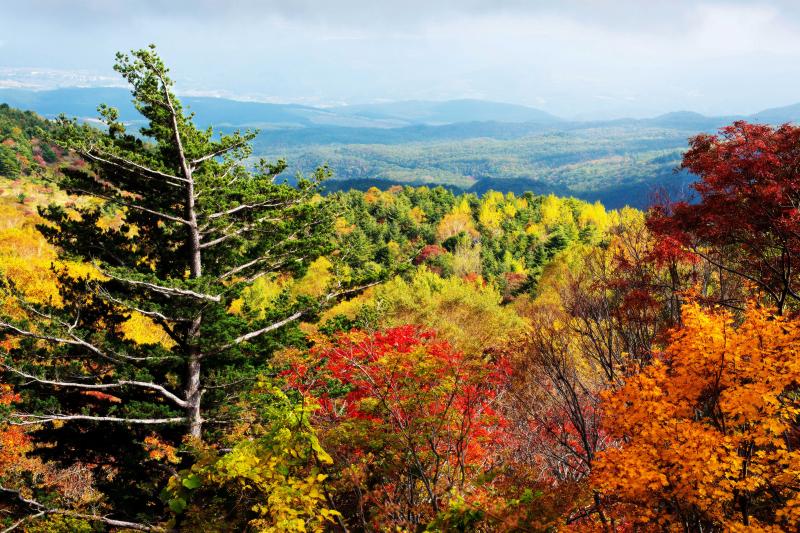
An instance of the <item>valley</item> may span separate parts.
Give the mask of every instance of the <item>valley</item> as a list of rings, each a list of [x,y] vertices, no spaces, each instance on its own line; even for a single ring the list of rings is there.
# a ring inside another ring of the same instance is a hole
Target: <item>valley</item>
[[[434,102],[412,101],[395,103],[319,108],[301,105],[248,102],[206,97],[185,97],[186,106],[198,116],[199,126],[215,125],[223,133],[245,128],[261,130],[254,140],[253,160],[282,158],[290,162],[285,176],[292,183],[297,172],[308,173],[325,164],[334,172],[326,187],[329,191],[400,185],[442,185],[457,191],[482,193],[490,190],[570,196],[616,208],[628,205],[644,209],[658,193],[682,198],[693,178],[677,169],[688,138],[702,132],[711,132],[740,118],[781,124],[800,119],[800,106],[769,109],[748,117],[709,117],[689,112],[675,112],[648,119],[621,119],[609,121],[578,122],[565,120],[529,107],[476,100]],[[125,90],[113,88],[73,88],[48,91],[0,89],[0,101],[52,118],[61,113],[88,121],[97,116],[94,102],[103,101],[120,110],[120,119],[133,129],[142,122]]]

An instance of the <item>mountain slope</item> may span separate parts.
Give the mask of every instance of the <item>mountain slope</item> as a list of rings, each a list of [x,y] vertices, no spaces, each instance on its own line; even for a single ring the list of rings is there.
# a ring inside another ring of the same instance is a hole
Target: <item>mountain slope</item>
[[[442,184],[454,188],[479,192],[489,190],[550,192],[593,200],[599,199],[612,208],[627,204],[645,208],[655,188],[683,189],[693,177],[675,172],[689,137],[702,132],[713,132],[737,119],[778,123],[800,119],[800,104],[767,110],[747,117],[710,117],[684,110],[646,119],[624,119],[588,122],[566,121],[524,106],[469,100],[442,102],[413,101],[324,109],[292,104],[271,104],[202,97],[187,97],[182,99],[201,126],[214,125],[224,130],[254,126],[262,130],[254,143],[254,156],[287,159],[291,177],[295,171],[309,172],[326,163],[334,171],[336,183],[330,183],[329,189],[366,188],[374,185],[407,184]],[[46,91],[0,90],[0,100],[50,116],[64,113],[85,118],[96,116],[95,106],[102,101],[119,108],[124,121],[139,120],[126,90],[109,88]]]
[[[779,124],[787,122],[800,122],[800,103],[763,110],[748,117],[749,120],[755,122],[763,122],[775,124]]]
[[[182,98],[183,104],[195,112],[198,121],[203,125],[212,124],[231,127],[287,128],[321,126],[386,128],[416,125],[428,125],[491,121],[496,122],[557,124],[562,120],[540,110],[518,105],[476,100],[458,100],[439,102],[411,101],[369,105],[320,108],[294,104],[277,104],[234,100],[222,98],[187,96]],[[131,105],[129,91],[119,88],[62,88],[48,91],[36,91],[20,89],[0,89],[0,101],[20,109],[30,109],[46,117],[54,117],[61,113],[85,119],[96,118],[96,105],[102,102],[118,108],[123,121],[136,122],[142,119]]]
[[[398,121],[432,125],[465,122],[535,122],[547,124],[562,122],[559,118],[540,110],[520,105],[471,99],[443,101],[405,101],[377,104],[353,105],[335,109],[338,113],[378,119],[394,119]]]
[[[294,104],[277,104],[240,101],[220,98],[187,96],[181,99],[184,105],[196,114],[197,122],[202,126],[215,125],[226,127],[292,128],[328,125],[336,125],[346,127],[385,127],[394,125],[390,122],[340,115],[324,109]],[[93,119],[97,117],[96,106],[102,102],[119,109],[121,121],[137,123],[143,120],[131,103],[130,93],[127,89],[115,88],[63,88],[54,90],[38,91],[15,89],[0,89],[0,102],[21,109],[30,109],[50,119],[62,113],[84,119]]]

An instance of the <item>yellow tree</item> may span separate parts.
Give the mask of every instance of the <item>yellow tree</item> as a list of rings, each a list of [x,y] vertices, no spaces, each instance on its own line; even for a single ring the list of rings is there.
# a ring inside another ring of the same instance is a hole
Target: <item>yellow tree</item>
[[[440,241],[444,241],[451,237],[457,236],[463,232],[473,237],[477,236],[473,221],[472,212],[467,196],[463,196],[458,204],[454,206],[453,210],[442,218],[437,228],[437,236]]]

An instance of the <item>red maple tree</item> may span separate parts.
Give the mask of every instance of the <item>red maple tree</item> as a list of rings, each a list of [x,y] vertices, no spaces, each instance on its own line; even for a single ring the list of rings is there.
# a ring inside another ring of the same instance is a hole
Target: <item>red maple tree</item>
[[[664,243],[674,243],[697,254],[722,271],[744,278],[757,287],[773,301],[780,314],[789,301],[799,301],[797,263],[800,251],[800,185],[800,128],[787,124],[776,128],[739,121],[722,129],[718,135],[701,134],[691,139],[690,148],[683,158],[682,167],[700,177],[693,187],[699,195],[698,202],[667,202],[653,209],[649,218],[649,227],[662,238]]]
[[[338,497],[340,506],[354,506],[361,520],[400,527],[416,527],[429,521],[456,495],[468,497],[476,492],[478,475],[493,469],[499,461],[500,445],[505,421],[495,410],[493,405],[504,373],[502,363],[464,355],[431,331],[414,326],[401,326],[370,334],[358,330],[340,335],[330,344],[313,349],[308,364],[295,364],[289,382],[321,403],[316,422],[322,429],[323,445],[339,465],[348,466],[339,480]]]

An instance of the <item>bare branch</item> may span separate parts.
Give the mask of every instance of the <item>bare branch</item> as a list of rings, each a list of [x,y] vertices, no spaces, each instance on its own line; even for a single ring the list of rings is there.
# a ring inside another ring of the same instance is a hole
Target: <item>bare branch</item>
[[[209,219],[214,219],[232,214],[244,210],[262,208],[282,207],[294,204],[297,201],[280,202],[274,203],[270,201],[266,201],[264,202],[259,202],[251,204],[241,204],[233,208],[223,211],[214,213],[206,216]]]
[[[233,268],[219,276],[216,280],[220,281],[224,280],[258,264],[268,261],[270,258],[269,254],[279,246],[293,240],[297,234],[295,231],[293,234],[284,239],[279,243],[267,250],[259,256],[245,263],[243,263]],[[267,271],[278,267],[286,263],[280,260],[290,255],[288,252],[274,258],[278,260],[268,267]],[[303,261],[307,256],[302,256],[294,259],[297,261]]]
[[[33,312],[46,319],[58,321],[62,326],[67,327],[69,338],[65,338],[54,336],[41,334],[26,330],[5,322],[0,322],[0,329],[10,330],[16,334],[21,336],[43,340],[54,343],[71,345],[84,347],[93,353],[105,359],[119,363],[119,359],[138,362],[150,360],[160,360],[177,357],[175,356],[155,356],[139,357],[116,353],[109,354],[92,344],[76,335],[72,331],[73,327],[48,315],[42,313],[32,309],[28,308]]]
[[[287,324],[300,318],[304,313],[303,311],[299,311],[282,320],[260,329],[240,336],[235,339],[231,342],[219,348],[215,353],[219,353],[251,339],[252,339],[269,332],[278,329]]]
[[[239,265],[219,276],[218,280],[224,280],[248,268],[256,265],[263,262],[267,261],[269,257],[265,255],[252,260],[245,263]]]
[[[212,240],[201,243],[200,248],[207,248],[223,242],[229,239],[255,229],[260,224],[267,222],[276,222],[281,219],[276,218],[262,217],[253,223],[245,225],[234,231],[228,232],[223,231],[223,235]]]
[[[80,513],[66,509],[50,508],[35,500],[24,497],[19,490],[12,489],[0,486],[0,491],[16,496],[19,502],[38,512],[21,519],[2,531],[2,533],[9,533],[17,528],[25,522],[48,514],[55,514],[99,522],[112,526],[140,531],[153,532],[162,532],[167,530],[160,527],[109,518],[105,516]]]
[[[184,423],[188,420],[184,417],[158,418],[141,419],[106,416],[80,415],[67,415],[63,414],[45,415],[37,415],[22,413],[12,413],[10,417],[24,420],[19,422],[8,422],[12,425],[20,426],[29,425],[34,425],[51,422],[60,421],[77,421],[110,422],[127,424],[146,425],[159,425]]]
[[[220,353],[237,345],[279,328],[300,318],[308,310],[302,310],[295,313],[282,320],[260,329],[241,335],[228,344],[224,345],[215,351],[214,354]],[[380,281],[374,282],[342,291],[330,293],[323,299],[324,303],[341,296],[357,292],[380,283]]]
[[[330,293],[326,296],[325,301],[327,302],[334,299],[344,295],[356,293],[371,287],[378,285],[384,281],[382,280],[376,281],[348,289],[336,292]]]
[[[116,197],[102,194],[95,191],[90,191],[83,189],[72,189],[75,191],[90,196],[96,197],[116,204],[122,206],[147,213],[157,217],[159,217],[186,225],[190,225],[190,222],[180,217],[157,211],[132,203],[123,201]]]
[[[14,523],[10,526],[2,530],[2,533],[9,533],[16,529],[24,523],[30,520],[34,520],[37,518],[46,514],[46,511],[40,511],[40,512],[30,515],[24,517]]]
[[[195,199],[199,199],[203,195],[213,194],[219,191],[227,190],[227,188],[235,182],[239,178],[235,175],[232,179],[227,182],[226,187],[206,187],[199,191],[195,195]],[[237,165],[232,164],[228,164],[225,169],[223,173],[216,178],[222,180],[226,178]]]
[[[64,510],[54,509],[47,511],[51,514],[59,514],[87,520],[100,522],[112,526],[140,531],[151,532],[161,532],[168,531],[161,527],[108,518],[105,516],[85,514]]]
[[[240,147],[245,146],[250,141],[245,137],[235,143],[231,144],[232,145],[222,147],[208,154],[198,158],[191,161],[192,166],[195,166],[203,162],[221,155]]]
[[[169,296],[184,296],[214,302],[220,302],[222,298],[218,295],[210,295],[189,290],[172,287],[167,287],[148,282],[133,280],[116,276],[107,272],[103,271],[96,265],[95,265],[102,274],[108,277],[131,285],[143,287]]]
[[[134,171],[138,171],[145,174],[149,174],[151,178],[163,178],[167,180],[175,180],[184,182],[188,181],[185,178],[161,172],[139,164],[112,153],[104,152],[105,158],[93,153],[94,147],[87,150],[79,150],[80,154],[87,158],[97,162],[114,166],[123,170]],[[176,186],[181,187],[179,183],[171,183]]]
[[[10,330],[16,334],[22,336],[44,340],[56,343],[78,345],[82,344],[80,342],[70,339],[60,338],[60,337],[44,335],[21,329],[11,324],[0,321],[0,329]]]
[[[20,376],[38,383],[60,387],[66,387],[79,388],[93,390],[102,390],[129,386],[142,388],[156,391],[180,407],[185,407],[187,402],[168,390],[164,387],[155,383],[127,380],[123,380],[113,383],[92,384],[72,382],[65,382],[43,379],[5,364],[0,364],[1,367]]]
[[[98,293],[101,297],[124,307],[130,310],[152,318],[155,318],[163,322],[169,323],[172,322],[178,323],[179,322],[191,322],[191,319],[183,318],[169,317],[157,311],[150,311],[139,308],[112,296],[108,291],[103,290],[99,290]]]

